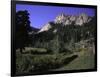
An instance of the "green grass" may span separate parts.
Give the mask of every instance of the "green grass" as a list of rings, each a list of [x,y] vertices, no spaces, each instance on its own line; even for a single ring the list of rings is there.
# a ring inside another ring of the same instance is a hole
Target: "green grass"
[[[37,48],[29,47],[25,47],[22,52],[24,54],[31,54],[35,55],[34,54],[36,55],[39,54],[37,55],[41,54],[39,55],[46,54],[52,54],[53,52],[52,51],[45,48]],[[20,49],[17,49],[16,52],[19,53],[20,53]]]
[[[29,54],[31,53],[27,54],[23,54],[16,52],[16,68],[17,74],[20,73],[30,73],[28,72],[34,73],[38,72],[51,70],[54,69],[61,67],[66,63],[68,63],[73,60],[73,59],[77,57],[77,56],[73,54],[74,55],[70,54],[72,55],[60,54],[44,54],[40,55],[36,54]]]
[[[66,64],[61,68],[58,70],[74,70],[87,69],[93,69],[95,65],[94,66],[95,62],[94,58],[95,60],[94,55],[92,52],[88,51],[83,51],[78,53],[79,55],[79,57],[78,57],[74,60],[68,64]]]
[[[39,52],[38,54],[30,54],[32,53],[21,54],[20,51],[19,53],[17,49],[16,54],[16,67],[17,73],[27,73],[31,72],[34,73],[43,71],[52,70],[75,70],[86,69],[90,69],[94,68],[94,54],[90,51],[87,49],[80,49],[80,51],[79,52],[75,52],[72,54],[73,53],[69,54],[65,53],[51,54],[43,54],[39,55],[40,52],[43,53],[45,53],[43,52],[47,50],[45,49],[40,50],[42,49],[40,48],[26,48],[29,53],[31,49],[32,50],[33,50],[34,53],[34,50],[38,50]]]
[[[35,48],[29,47],[25,47],[25,50],[22,52],[27,53],[46,53],[47,51],[47,49],[43,48]]]

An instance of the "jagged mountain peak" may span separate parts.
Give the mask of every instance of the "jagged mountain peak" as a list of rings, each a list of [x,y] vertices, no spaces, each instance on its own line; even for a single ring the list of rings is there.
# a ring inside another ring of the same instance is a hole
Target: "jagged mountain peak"
[[[51,27],[52,29],[50,22],[49,22],[43,26],[38,32],[39,33],[44,31],[48,31]]]
[[[66,15],[63,13],[62,13],[56,17],[54,21],[56,23],[64,23],[66,19]]]
[[[92,18],[90,17],[85,13],[80,13],[82,14],[75,16],[77,15],[68,15],[67,13],[67,15],[63,13],[62,13],[58,15],[57,15],[55,19],[53,20],[55,21],[49,22],[42,27],[38,32],[39,33],[45,31],[47,31],[52,28],[52,23],[57,24],[62,24],[62,26],[73,25],[77,26],[77,25],[81,26],[84,25],[84,24],[89,22]]]
[[[81,13],[81,14],[76,16],[74,15],[66,15],[63,13],[59,15],[55,18],[54,22],[57,23],[59,23],[65,25],[70,25],[74,23],[74,25],[78,25],[82,26],[84,23],[88,23],[90,20],[89,16],[85,13]]]

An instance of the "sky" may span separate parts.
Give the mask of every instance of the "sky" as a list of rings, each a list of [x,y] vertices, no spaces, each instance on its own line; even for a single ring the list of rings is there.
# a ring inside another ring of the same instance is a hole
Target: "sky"
[[[43,26],[49,22],[54,20],[56,17],[57,16],[62,13],[64,13],[66,15],[78,15],[82,13],[85,13],[89,16],[94,16],[95,14],[95,9],[89,8],[85,8],[71,7],[63,7],[59,6],[61,7],[55,6],[48,6],[38,5],[34,5],[20,4],[16,4],[16,12],[22,10],[27,10],[28,11],[30,15],[29,14],[31,24],[30,24],[32,27],[39,28],[39,29],[43,27]]]

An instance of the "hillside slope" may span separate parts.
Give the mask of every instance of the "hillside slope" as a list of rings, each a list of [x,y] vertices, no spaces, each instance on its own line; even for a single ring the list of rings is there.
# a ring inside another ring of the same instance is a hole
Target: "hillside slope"
[[[95,60],[93,59],[95,59],[94,54],[90,51],[83,51],[78,53],[79,55],[79,57],[78,57],[68,64],[67,64],[59,69],[60,70],[75,70],[86,69],[90,69],[94,68],[95,64],[94,66],[95,62],[94,64]]]

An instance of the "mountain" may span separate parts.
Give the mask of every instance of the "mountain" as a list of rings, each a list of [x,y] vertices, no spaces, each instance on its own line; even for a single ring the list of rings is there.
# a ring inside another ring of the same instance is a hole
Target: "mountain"
[[[78,16],[70,15],[68,15],[62,14],[58,15],[54,21],[56,22],[54,23],[62,23],[64,25],[72,25],[72,24],[81,26],[85,23],[87,23],[91,20],[91,16],[90,18],[87,14],[83,13]]]
[[[71,15],[66,15],[62,13],[63,14],[59,14],[54,20],[55,21],[51,21],[55,24],[62,24],[62,26],[73,25],[77,26],[81,26],[88,23],[92,20],[92,17],[88,16],[87,14],[83,13],[77,16]],[[39,33],[45,31],[47,31],[53,27],[50,23],[49,21],[48,23],[43,26],[38,32]],[[55,33],[57,30],[54,30]]]
[[[39,29],[34,27],[31,27],[32,31],[36,32],[40,30]]]
[[[48,23],[44,25],[38,32],[39,33],[44,31],[48,31],[51,27],[52,28],[50,23]]]
[[[94,23],[96,23],[95,19],[96,21],[95,17],[91,17],[85,14],[80,14],[79,16],[69,15],[68,15],[61,14],[57,16],[54,20],[54,21],[49,22],[43,26],[40,30],[37,30],[37,32],[33,33],[32,37],[33,43],[32,41],[32,46],[38,48],[46,48],[48,50],[58,52],[62,52],[68,49],[68,50],[72,50],[74,47],[75,43],[77,43],[81,41],[88,40],[91,42],[94,42],[94,40],[91,41],[90,39],[94,39],[96,32],[96,24]]]
[[[37,33],[39,30],[39,29],[34,27],[30,27],[30,29],[28,33],[29,35]]]

